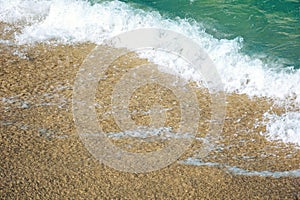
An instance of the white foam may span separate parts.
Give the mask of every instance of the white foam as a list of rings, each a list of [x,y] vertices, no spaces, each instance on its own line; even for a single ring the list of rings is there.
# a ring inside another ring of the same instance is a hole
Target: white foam
[[[10,1],[4,0],[0,0],[0,21],[8,23],[12,23],[25,22],[29,23],[30,22],[37,22],[41,20],[41,18],[45,16],[49,11],[50,6],[51,2],[50,1],[46,1],[22,0],[14,0]]]
[[[179,139],[182,138],[195,138],[193,134],[189,133],[180,133],[172,132],[172,128],[170,127],[151,128],[147,127],[138,127],[137,129],[133,130],[128,130],[121,132],[116,132],[108,133],[108,137],[115,139],[124,138],[129,138],[146,139],[146,141],[150,141],[165,140],[173,138]]]
[[[265,113],[264,115],[266,128],[267,132],[265,133],[260,133],[264,135],[265,135],[271,140],[280,140],[286,143],[292,143],[297,144],[300,148],[300,113],[298,112],[287,112],[286,114],[280,115]]]
[[[243,45],[243,38],[236,38],[232,40],[223,39],[219,40],[206,33],[199,23],[194,22],[190,20],[180,19],[172,20],[163,18],[158,12],[151,12],[133,8],[126,4],[118,1],[104,2],[92,6],[87,1],[65,0],[0,0],[0,21],[11,23],[24,23],[20,33],[16,33],[15,37],[17,44],[23,44],[48,41],[53,39],[61,43],[71,43],[92,42],[100,45],[104,40],[123,32],[140,28],[152,27],[169,29],[180,33],[195,41],[207,52],[214,62],[218,70],[225,87],[226,92],[233,93],[231,92],[243,93],[251,96],[268,97],[276,99],[280,102],[285,103],[293,99],[293,103],[300,105],[300,70],[292,72],[282,71],[280,72],[272,70],[280,68],[280,63],[263,63],[259,58],[252,58],[239,52]],[[202,80],[202,78],[196,74],[190,66],[167,55],[166,54],[143,54],[147,57],[157,63],[169,66],[162,70],[172,73],[176,73],[189,80]],[[270,125],[268,129],[270,135],[273,135],[276,128],[281,122],[283,127],[287,127],[284,121],[275,121],[269,122],[275,125]],[[296,129],[298,135],[300,125],[299,121],[291,121]],[[283,135],[290,129],[285,129],[281,132]],[[292,131],[288,132],[293,137]],[[7,41],[1,41],[1,43],[7,43]]]
[[[204,162],[200,160],[195,158],[190,157],[185,160],[182,160],[178,162],[181,164],[192,165],[197,166],[201,166],[218,167],[222,168],[227,172],[231,173],[235,175],[254,176],[273,177],[273,178],[290,177],[300,177],[300,169],[291,170],[287,171],[252,171],[235,166],[231,166],[224,164],[212,162]]]
[[[201,74],[196,73],[195,69],[185,60],[179,56],[174,54],[171,54],[167,52],[159,50],[144,50],[142,51],[137,51],[138,55],[142,58],[146,58],[154,63],[158,64],[158,69],[162,72],[168,73],[171,74],[178,76],[183,76],[186,80],[191,81],[196,80],[200,82],[205,81],[205,77],[201,77]]]
[[[118,1],[106,2],[91,6],[87,1],[63,0],[43,0],[39,1],[31,0],[13,0],[9,2],[2,0],[0,10],[1,11],[0,20],[7,22],[15,22],[24,18],[31,23],[23,28],[21,33],[16,35],[17,42],[20,44],[44,41],[55,39],[63,43],[92,42],[99,44],[104,40],[120,33],[130,30],[147,27],[166,28],[181,33],[197,42],[202,48],[206,50],[215,63],[223,81],[227,92],[234,92],[243,93],[253,96],[264,96],[281,99],[285,99],[294,94],[297,96],[297,101],[300,102],[300,87],[296,87],[300,84],[300,70],[293,73],[288,73],[284,71],[280,73],[270,70],[279,63],[264,63],[260,60],[239,53],[243,43],[242,37],[231,40],[224,39],[219,40],[204,32],[204,30],[199,24],[182,19],[172,20],[162,18],[157,12],[148,12],[132,8],[126,4]],[[177,70],[184,78],[197,80],[202,78],[196,76],[192,71],[186,70]],[[170,58],[162,53],[159,58],[155,59],[151,55],[149,58],[160,64],[163,58]],[[174,68],[178,67],[178,63],[171,59],[168,59],[169,65]],[[41,19],[38,22],[33,19]]]

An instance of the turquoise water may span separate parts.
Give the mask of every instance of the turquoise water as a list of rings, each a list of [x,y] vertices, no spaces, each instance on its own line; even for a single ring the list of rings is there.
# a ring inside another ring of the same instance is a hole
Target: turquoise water
[[[208,0],[127,0],[122,1],[143,9],[150,9],[158,11],[163,17],[174,19],[177,17],[195,20],[203,26],[208,33],[219,39],[232,39],[238,37],[243,38],[243,47],[241,51],[251,56],[257,57],[268,62],[273,61],[281,63],[285,66],[292,66],[296,68],[300,68],[300,1],[298,0]]]

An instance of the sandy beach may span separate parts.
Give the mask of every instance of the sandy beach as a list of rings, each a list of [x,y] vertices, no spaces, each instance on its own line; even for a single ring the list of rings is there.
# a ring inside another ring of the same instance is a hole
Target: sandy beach
[[[204,158],[197,157],[197,153],[202,146],[202,142],[198,140],[194,141],[189,149],[176,162],[160,170],[147,173],[128,173],[116,170],[102,164],[88,152],[78,135],[75,128],[72,110],[72,98],[73,86],[76,75],[84,59],[95,46],[94,44],[60,45],[38,44],[30,46],[17,46],[1,44],[0,61],[1,65],[0,72],[0,99],[1,165],[0,199],[294,199],[300,199],[300,178],[296,176],[251,175],[234,173],[228,166],[233,166],[248,172],[288,172],[300,169],[300,149],[295,146],[277,142],[271,142],[259,133],[266,131],[264,126],[254,126],[257,121],[262,121],[262,115],[272,107],[273,103],[270,99],[256,98],[250,99],[246,95],[236,94],[227,94],[226,100],[227,110],[221,139],[216,144],[217,148]],[[126,70],[147,62],[132,53],[115,61],[107,71],[107,78],[99,82],[96,99],[102,106],[97,107],[99,124],[106,133],[119,131],[117,126],[111,114],[107,114],[111,108],[110,98],[114,84]],[[166,120],[168,126],[175,127],[178,122],[178,104],[171,91],[166,91],[158,86],[148,85],[137,90],[136,94],[139,98],[130,102],[130,109],[135,110],[144,110],[157,101],[157,89],[163,96],[164,108],[173,108]],[[207,90],[199,88],[190,83],[197,96],[201,118],[198,129],[199,137],[205,136],[211,113],[209,106],[211,102]],[[151,142],[137,141],[126,138],[110,139],[116,145],[129,151],[138,152],[147,152],[156,150],[166,145],[165,141],[157,141]],[[137,114],[132,117],[140,125],[149,125],[149,115],[141,115]],[[181,163],[188,158],[195,158],[207,164],[200,166]],[[284,108],[273,106],[272,110],[276,113],[284,113]],[[218,163],[213,166],[208,163]],[[10,36],[5,34],[2,38]]]

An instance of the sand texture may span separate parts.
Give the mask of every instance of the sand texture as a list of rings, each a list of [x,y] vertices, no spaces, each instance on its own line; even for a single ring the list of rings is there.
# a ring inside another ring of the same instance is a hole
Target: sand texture
[[[2,44],[0,54],[0,99],[1,164],[0,199],[7,199],[296,199],[300,199],[300,178],[291,176],[284,177],[239,175],[227,170],[226,166],[233,166],[250,171],[264,171],[277,172],[296,170],[300,168],[300,150],[294,146],[276,142],[269,142],[259,133],[266,131],[264,126],[253,127],[255,123],[262,120],[262,115],[272,107],[272,100],[260,98],[249,99],[246,95],[228,94],[226,98],[227,111],[221,138],[216,143],[217,148],[209,153],[205,158],[196,157],[203,145],[201,140],[195,140],[187,151],[175,162],[169,166],[159,170],[147,173],[129,173],[116,170],[102,164],[88,152],[76,132],[72,110],[72,92],[76,74],[84,59],[95,46],[91,44],[65,45],[55,45],[37,44],[33,46],[17,47]],[[111,113],[111,97],[114,85],[127,71],[147,61],[137,58],[135,54],[129,54],[115,61],[107,70],[105,79],[99,82],[96,95],[98,123],[106,133],[121,132]],[[166,126],[176,128],[180,120],[179,102],[171,91],[158,85],[148,84],[136,90],[129,104],[130,111],[148,111],[156,102],[166,108],[170,108],[166,116]],[[164,147],[169,142],[165,140],[148,141],[124,137],[111,139],[112,143],[128,151],[137,152],[150,152]],[[189,83],[196,94],[201,112],[198,129],[198,137],[204,137],[208,129],[211,112],[211,100],[207,89],[199,88],[193,83]],[[131,117],[140,125],[148,125],[151,121],[150,115],[141,112],[134,112]],[[183,164],[180,162],[191,157],[206,163],[219,163],[214,166],[199,166]],[[285,112],[283,108],[273,107],[273,111],[277,113]]]

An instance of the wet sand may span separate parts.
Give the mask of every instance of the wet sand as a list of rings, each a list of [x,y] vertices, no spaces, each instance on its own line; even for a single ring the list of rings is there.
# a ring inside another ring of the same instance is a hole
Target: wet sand
[[[76,132],[72,110],[72,92],[76,74],[84,59],[95,46],[91,44],[65,45],[53,45],[39,44],[29,47],[16,47],[2,44],[0,54],[0,79],[1,83],[0,94],[1,99],[0,104],[1,111],[0,120],[1,144],[1,199],[117,199],[274,199],[300,199],[300,178],[291,176],[278,178],[273,177],[237,175],[226,171],[222,165],[234,166],[251,171],[281,171],[296,170],[300,168],[300,150],[291,145],[286,145],[279,142],[270,142],[258,133],[266,128],[262,126],[253,129],[254,124],[262,119],[262,114],[269,110],[273,104],[271,100],[259,98],[249,99],[246,95],[233,94],[227,95],[227,111],[221,139],[217,142],[217,148],[209,153],[202,161],[222,164],[217,166],[200,166],[186,165],[176,162],[160,170],[147,173],[128,173],[119,171],[99,163],[87,150]],[[137,58],[134,54],[130,54],[115,61],[107,71],[107,78],[99,82],[96,99],[102,106],[97,108],[99,124],[105,132],[117,132],[118,128],[112,116],[109,112],[111,108],[110,98],[114,84],[126,70],[148,61]],[[130,102],[130,108],[144,110],[157,101],[157,90],[161,91],[165,100],[163,105],[174,109],[167,116],[167,126],[176,126],[178,122],[178,104],[171,91],[165,91],[157,86],[148,85],[136,91],[137,99]],[[211,113],[210,104],[210,97],[206,90],[197,87],[190,83],[196,94],[201,112],[201,118],[198,129],[200,138],[206,134]],[[133,152],[149,152],[163,147],[166,143],[157,141],[149,143],[144,141],[137,141],[122,139],[110,140],[116,145]],[[181,161],[189,157],[197,157],[197,152],[202,146],[202,141],[194,141],[188,151],[177,160]],[[133,119],[140,125],[149,125],[149,115],[133,115]],[[284,108],[273,108],[273,112],[282,113]]]

